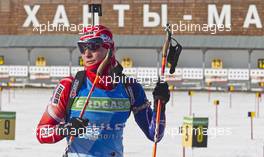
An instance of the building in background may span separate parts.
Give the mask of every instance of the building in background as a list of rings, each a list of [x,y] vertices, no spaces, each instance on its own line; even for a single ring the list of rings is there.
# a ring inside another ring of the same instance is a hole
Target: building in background
[[[117,58],[121,63],[124,58],[130,58],[133,63],[133,67],[157,67],[159,64],[161,48],[164,40],[164,28],[167,22],[171,24],[172,33],[183,46],[183,51],[180,57],[178,65],[179,68],[210,68],[213,60],[218,59],[222,61],[222,68],[227,69],[254,69],[258,68],[258,60],[264,57],[263,23],[264,19],[262,12],[264,5],[261,1],[253,2],[249,0],[242,3],[234,3],[231,1],[224,0],[220,2],[210,1],[165,1],[147,0],[143,1],[133,0],[129,1],[123,0],[104,1],[102,0],[94,0],[90,3],[98,3],[102,4],[103,16],[99,17],[95,15],[95,23],[100,23],[107,26],[113,31],[117,49]],[[41,0],[43,1],[33,0],[29,1],[25,0],[20,1],[12,0],[2,0],[0,3],[0,16],[2,17],[0,23],[0,56],[3,56],[5,65],[34,65],[38,56],[43,56],[46,60],[46,66],[78,66],[80,62],[79,59],[79,53],[75,46],[82,26],[91,24],[91,17],[87,1],[79,0]]]

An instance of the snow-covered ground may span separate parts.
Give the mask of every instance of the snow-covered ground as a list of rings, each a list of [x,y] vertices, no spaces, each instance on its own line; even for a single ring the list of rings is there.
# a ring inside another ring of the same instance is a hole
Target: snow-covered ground
[[[250,140],[250,120],[247,116],[248,111],[255,111],[255,93],[233,93],[232,109],[228,105],[228,93],[212,93],[210,104],[208,101],[208,94],[205,92],[196,92],[193,97],[193,111],[196,116],[209,117],[209,128],[215,131],[219,131],[217,135],[212,132],[209,137],[208,142],[208,147],[204,148],[186,149],[186,157],[263,157],[264,141],[264,100],[260,104],[260,117],[254,119],[254,140]],[[8,105],[8,94],[7,90],[3,90],[2,111],[16,111],[17,116],[16,121],[16,141],[0,141],[0,157],[29,157],[33,156],[44,157],[61,157],[66,145],[65,140],[55,144],[39,144],[35,136],[35,129],[46,106],[52,93],[52,89],[15,89],[15,99],[12,91],[11,94],[12,101]],[[165,136],[158,145],[157,157],[178,157],[182,156],[181,136],[177,134],[178,128],[183,122],[183,117],[189,114],[189,97],[187,92],[174,92],[172,97],[173,101],[168,103],[166,112],[167,118],[167,123]],[[131,113],[124,132],[124,145],[126,157],[150,157],[152,152],[152,142],[147,140],[143,133],[136,124]],[[220,99],[219,114],[219,126],[215,129],[215,106],[211,103],[215,99]],[[151,92],[147,92],[148,97],[152,100]]]

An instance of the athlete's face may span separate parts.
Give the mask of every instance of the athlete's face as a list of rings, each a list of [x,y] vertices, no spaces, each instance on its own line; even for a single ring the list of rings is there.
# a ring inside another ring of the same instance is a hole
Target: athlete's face
[[[107,53],[107,49],[101,46],[99,46],[101,47],[95,50],[91,50],[87,49],[84,51],[85,52],[81,54],[83,60],[84,66],[90,66],[95,64],[103,60],[105,57]]]

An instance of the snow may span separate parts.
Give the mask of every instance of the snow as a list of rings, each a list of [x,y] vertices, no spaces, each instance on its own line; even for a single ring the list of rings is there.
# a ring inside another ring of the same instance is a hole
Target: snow
[[[255,111],[255,93],[232,93],[232,108],[229,108],[228,101],[228,93],[215,92],[211,93],[211,101],[208,103],[208,93],[204,92],[195,92],[192,98],[194,116],[205,117],[209,117],[209,128],[219,131],[216,137],[213,133],[209,135],[207,148],[186,148],[186,157],[263,157],[264,141],[264,102],[260,102],[260,117],[254,119],[254,140],[250,140],[250,120],[247,116],[248,111]],[[2,111],[15,111],[17,115],[16,120],[16,139],[13,141],[0,141],[0,157],[28,157],[32,156],[45,157],[57,157],[62,155],[66,145],[64,140],[55,144],[39,144],[35,136],[35,129],[44,111],[52,93],[52,89],[16,89],[14,94],[11,90],[11,101],[8,105],[8,91],[4,88],[2,95]],[[167,105],[166,114],[167,122],[165,136],[159,144],[158,142],[157,156],[162,157],[169,156],[173,157],[182,156],[182,146],[181,144],[182,136],[177,135],[178,128],[183,122],[183,117],[189,114],[189,97],[187,92],[179,92],[177,91],[173,93],[173,105],[171,100]],[[132,114],[131,115],[124,131],[124,141],[125,157],[144,157],[152,155],[152,147],[153,143],[147,139],[137,125]],[[215,127],[215,107],[212,102],[216,99],[220,100],[220,104],[218,108],[219,118],[218,127]],[[147,92],[147,95],[150,100],[152,99],[151,92]]]

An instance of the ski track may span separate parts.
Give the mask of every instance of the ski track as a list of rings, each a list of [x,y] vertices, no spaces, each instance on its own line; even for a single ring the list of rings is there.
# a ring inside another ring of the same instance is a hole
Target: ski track
[[[186,157],[262,157],[264,141],[264,101],[260,103],[260,117],[254,119],[254,140],[250,140],[250,118],[247,117],[247,111],[255,111],[255,93],[232,93],[232,109],[228,105],[228,93],[216,92],[211,93],[211,102],[208,102],[208,93],[204,92],[195,92],[192,99],[194,116],[209,117],[209,128],[215,128],[215,107],[212,103],[214,99],[220,99],[218,129],[230,129],[231,135],[210,135],[208,138],[208,148],[186,148]],[[11,103],[8,105],[8,93],[6,89],[2,92],[2,111],[16,111],[16,137],[15,141],[0,141],[0,157],[29,157],[33,156],[44,157],[61,157],[66,145],[65,139],[55,144],[42,144],[38,143],[34,131],[44,111],[52,93],[52,89],[20,89],[15,89],[15,98],[12,90],[11,93]],[[181,144],[182,136],[176,135],[177,129],[183,122],[183,117],[189,114],[189,97],[187,92],[173,92],[173,101],[168,102],[166,110],[166,120],[167,118],[166,131],[164,137],[160,143],[158,143],[157,156],[162,157],[173,157],[182,156],[182,148]],[[152,142],[147,139],[139,128],[134,120],[133,114],[131,114],[124,131],[124,147],[125,157],[146,157],[152,155]],[[147,92],[148,97],[152,102],[152,97],[151,92]]]

